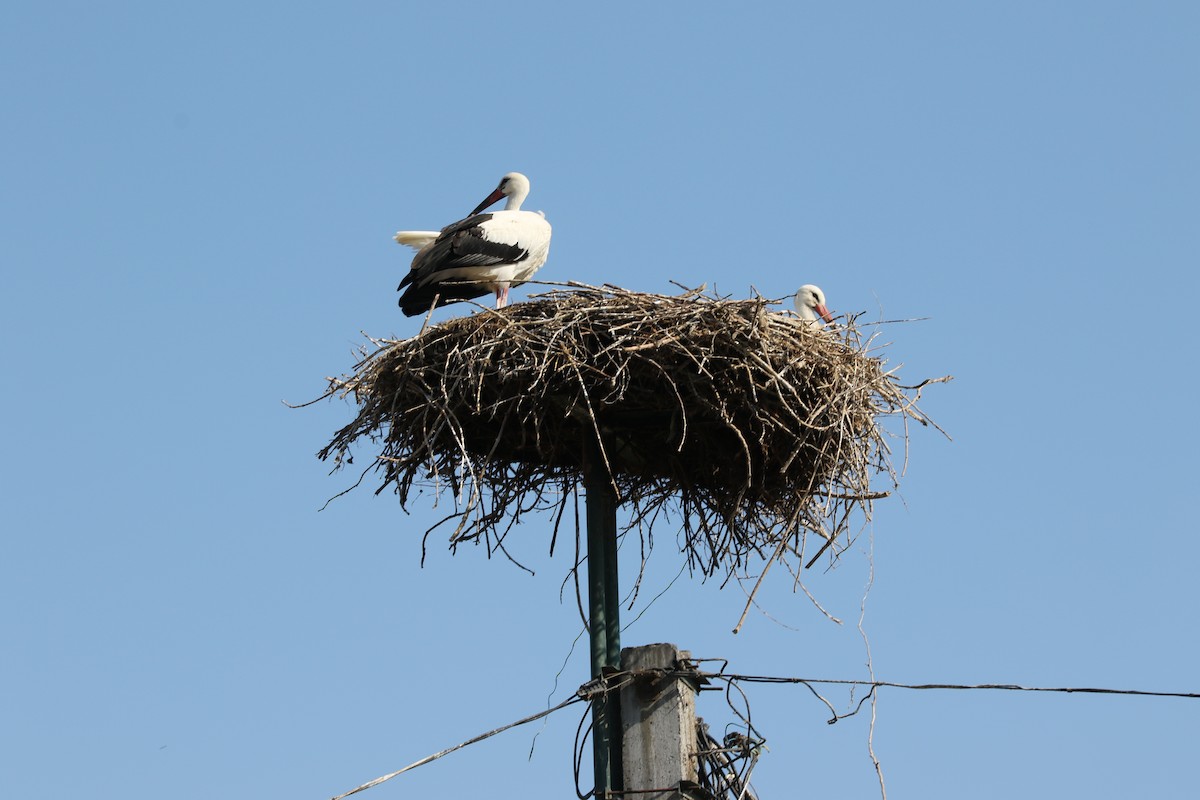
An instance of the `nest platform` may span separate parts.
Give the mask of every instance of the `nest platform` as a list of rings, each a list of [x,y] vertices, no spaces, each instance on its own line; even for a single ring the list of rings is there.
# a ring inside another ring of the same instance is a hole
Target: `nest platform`
[[[424,491],[453,497],[453,508],[428,533],[449,524],[452,548],[465,541],[484,541],[492,550],[531,511],[552,511],[554,535],[587,474],[610,482],[628,516],[625,529],[647,530],[662,518],[673,520],[689,563],[706,575],[740,570],[751,557],[804,559],[806,533],[817,533],[821,550],[847,538],[853,510],[864,510],[896,485],[883,418],[896,415],[925,424],[912,387],[901,387],[882,359],[873,355],[852,320],[833,330],[813,328],[763,297],[737,301],[692,290],[679,295],[640,293],[609,287],[574,286],[553,290],[500,310],[485,309],[426,328],[408,340],[379,340],[351,374],[331,380],[328,394],[356,400],[359,413],[318,455],[340,467],[351,462],[355,447],[378,449],[361,478],[374,471],[381,477],[377,492],[394,489],[405,509]],[[872,489],[871,478],[883,475],[886,489]]]

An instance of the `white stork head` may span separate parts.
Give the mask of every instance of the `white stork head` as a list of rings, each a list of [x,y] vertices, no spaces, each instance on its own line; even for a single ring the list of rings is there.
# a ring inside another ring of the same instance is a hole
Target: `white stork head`
[[[477,214],[503,197],[507,197],[507,202],[504,210],[512,211],[519,210],[521,205],[528,195],[530,190],[530,183],[526,176],[518,172],[510,172],[502,178],[497,188],[478,206],[471,212],[471,216]]]
[[[801,286],[795,296],[795,306],[798,314],[809,326],[819,328],[821,324],[819,319],[829,323],[833,323],[833,318],[826,306],[824,292],[818,287],[811,284]]]

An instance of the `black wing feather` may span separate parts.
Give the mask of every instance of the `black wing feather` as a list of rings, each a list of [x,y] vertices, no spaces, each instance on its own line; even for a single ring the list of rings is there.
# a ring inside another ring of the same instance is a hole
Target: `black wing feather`
[[[492,214],[479,214],[444,227],[436,240],[414,258],[412,268],[398,286],[398,291],[407,287],[398,303],[406,317],[427,312],[437,296],[437,306],[483,296],[490,292],[488,288],[461,276],[439,279],[439,273],[449,270],[477,267],[481,268],[516,262],[526,257],[527,251],[519,246],[489,241],[482,234],[481,224],[492,218]]]

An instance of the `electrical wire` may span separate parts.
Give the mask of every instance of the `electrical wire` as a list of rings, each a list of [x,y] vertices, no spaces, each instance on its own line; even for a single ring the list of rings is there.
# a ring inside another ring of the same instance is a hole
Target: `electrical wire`
[[[690,659],[690,665],[708,661],[723,661],[722,672],[705,672],[693,668],[644,670],[639,672],[613,672],[584,684],[571,696],[554,706],[476,736],[454,746],[425,757],[398,770],[365,783],[331,799],[342,800],[454,752],[511,729],[548,716],[575,703],[592,702],[627,686],[640,677],[653,674],[659,678],[674,677],[703,682],[725,681],[724,692],[728,706],[744,727],[744,731],[727,732],[724,743],[718,741],[708,733],[708,726],[698,719],[697,755],[700,784],[712,797],[733,800],[756,800],[748,779],[766,742],[750,723],[749,699],[738,683],[788,684],[805,686],[833,712],[832,723],[856,713],[866,699],[880,688],[919,690],[990,690],[1053,693],[1076,693],[1173,698],[1200,699],[1200,692],[1182,692],[1084,687],[1035,687],[1012,684],[968,684],[934,683],[913,684],[873,680],[830,679],[737,674],[723,672],[728,663],[726,659]],[[852,713],[838,715],[828,701],[817,692],[813,685],[865,686],[871,688]],[[594,790],[585,794],[578,789],[584,749],[591,730],[584,731],[585,713],[576,732],[574,763],[576,794],[585,799],[594,795]],[[651,790],[626,790],[624,794],[673,791],[676,787]],[[733,689],[740,695],[740,703],[734,703]]]
[[[540,719],[577,702],[582,702],[591,698],[584,695],[585,685],[576,694],[553,707],[471,738],[459,744],[423,758],[396,771],[372,780],[340,795],[335,796],[332,800],[340,800],[385,782],[401,774],[441,758],[446,755],[518,726]]]
[[[911,684],[883,681],[836,679],[825,679],[727,674],[708,675],[701,673],[702,677],[717,678],[756,683],[813,684],[863,686],[875,688],[885,687],[915,690],[994,690],[1055,693],[1083,693],[1200,699],[1200,692],[1182,692],[1120,689],[1089,687],[1030,687],[1013,684],[961,684],[939,683]]]

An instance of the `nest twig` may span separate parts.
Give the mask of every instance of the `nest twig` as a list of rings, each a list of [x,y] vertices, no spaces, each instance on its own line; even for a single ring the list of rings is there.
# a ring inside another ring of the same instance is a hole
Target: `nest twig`
[[[454,508],[427,532],[452,524],[451,545],[478,540],[495,549],[527,512],[553,510],[555,531],[587,468],[603,469],[628,513],[625,530],[645,530],[662,517],[678,519],[681,547],[693,568],[705,574],[737,575],[752,557],[804,559],[805,533],[816,533],[824,546],[847,539],[856,508],[869,516],[871,501],[887,495],[897,481],[881,419],[892,414],[926,424],[913,391],[900,386],[851,319],[835,331],[812,328],[766,299],[732,300],[694,290],[672,296],[574,284],[497,311],[488,309],[430,327],[411,339],[379,341],[350,375],[331,380],[327,395],[354,396],[359,412],[318,455],[340,467],[351,460],[351,450],[365,438],[381,448],[363,475],[375,469],[382,477],[377,493],[392,487],[405,509],[426,486],[439,498],[449,488]],[[873,475],[884,475],[890,484],[880,492],[869,485]],[[588,450],[600,457],[585,463]]]

